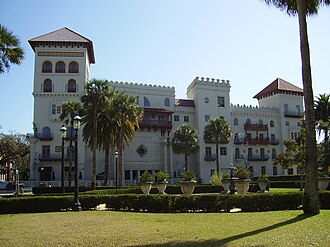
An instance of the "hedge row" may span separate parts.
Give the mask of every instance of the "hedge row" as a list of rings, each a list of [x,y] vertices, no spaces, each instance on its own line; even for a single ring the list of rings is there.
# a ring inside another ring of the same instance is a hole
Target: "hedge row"
[[[178,212],[227,212],[234,208],[241,208],[242,211],[249,212],[280,210],[293,210],[301,208],[303,192],[296,192],[294,193],[251,193],[244,195],[224,195],[220,194],[198,195],[187,196],[183,195],[144,195],[137,194],[115,195],[81,195],[80,200],[83,210],[95,209],[100,204],[105,204],[109,210],[123,211],[148,212],[169,212],[173,213]],[[56,212],[70,210],[73,204],[73,196],[31,196],[25,197],[0,198],[0,214],[13,213],[27,213],[50,212]],[[320,192],[320,203],[322,209],[330,209],[330,192]]]

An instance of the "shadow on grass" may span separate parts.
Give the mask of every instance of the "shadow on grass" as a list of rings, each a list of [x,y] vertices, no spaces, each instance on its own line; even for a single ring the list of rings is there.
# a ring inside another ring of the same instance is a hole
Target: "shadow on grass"
[[[206,246],[210,247],[215,246],[225,246],[229,243],[236,240],[255,235],[272,230],[288,225],[298,222],[313,216],[314,215],[309,215],[301,214],[296,217],[292,219],[272,225],[264,228],[244,233],[226,238],[222,239],[216,239],[200,241],[196,240],[195,241],[175,242],[170,242],[159,244],[132,245],[131,247],[152,247],[156,246],[163,247],[175,247],[173,246],[180,247],[201,247]],[[261,247],[266,245],[254,245],[252,246]]]

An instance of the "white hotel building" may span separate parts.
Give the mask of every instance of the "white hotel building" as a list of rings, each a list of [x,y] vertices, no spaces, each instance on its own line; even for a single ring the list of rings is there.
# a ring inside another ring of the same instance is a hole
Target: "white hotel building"
[[[295,168],[289,171],[273,165],[273,158],[279,153],[283,151],[283,140],[296,137],[301,125],[300,119],[303,109],[303,90],[279,78],[275,80],[254,96],[258,101],[258,106],[245,106],[235,105],[230,102],[230,84],[228,80],[224,80],[196,77],[187,88],[187,99],[175,99],[175,87],[117,82],[112,82],[117,89],[135,97],[138,105],[144,107],[144,116],[140,123],[140,128],[136,133],[134,139],[124,151],[124,171],[126,182],[138,183],[139,175],[146,170],[154,173],[160,170],[169,173],[174,180],[178,178],[184,166],[184,155],[174,154],[171,147],[170,141],[176,128],[184,123],[193,126],[198,132],[200,136],[199,142],[200,150],[195,154],[188,157],[188,169],[195,171],[201,182],[208,183],[211,175],[216,170],[215,151],[215,145],[203,142],[203,133],[204,127],[209,119],[222,116],[229,122],[232,132],[232,138],[228,144],[220,144],[219,156],[220,167],[224,172],[228,172],[228,167],[232,165],[239,167],[249,166],[253,171],[255,177],[263,173],[270,175],[280,175],[298,172]],[[59,130],[63,124],[59,119],[62,104],[67,101],[79,101],[81,96],[84,92],[84,85],[89,79],[90,65],[95,63],[92,41],[67,28],[62,29],[28,40],[35,53],[35,64],[33,93],[34,101],[34,133],[30,135],[31,146],[30,181],[61,181],[61,135]],[[92,160],[90,148],[82,142],[81,130],[79,133],[78,169],[80,181],[86,181],[91,179],[91,166]],[[99,150],[97,158],[97,174],[102,175],[104,171],[104,152]],[[111,152],[110,179],[113,185],[116,177],[115,170],[115,155]],[[67,176],[69,164],[66,158],[65,163],[65,170]],[[65,145],[66,149],[70,143],[66,141]]]

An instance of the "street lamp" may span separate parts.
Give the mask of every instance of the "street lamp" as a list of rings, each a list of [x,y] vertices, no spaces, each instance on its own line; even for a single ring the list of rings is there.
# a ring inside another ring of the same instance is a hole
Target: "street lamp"
[[[118,152],[116,149],[115,154],[115,161],[116,165],[115,163],[116,171],[115,175],[116,174],[115,178],[116,180],[116,188],[118,188],[118,175],[117,177],[118,169]]]
[[[81,211],[81,205],[79,201],[79,195],[78,176],[78,131],[80,127],[81,119],[79,116],[75,116],[73,119],[73,125],[75,132],[75,177],[74,182],[75,180],[75,185],[74,202],[73,211]]]
[[[65,178],[64,165],[65,161],[64,156],[64,143],[66,136],[67,129],[66,128],[63,124],[62,127],[60,129],[62,141],[62,145],[61,150],[62,150],[61,169],[61,183],[62,193],[65,193],[64,176]]]

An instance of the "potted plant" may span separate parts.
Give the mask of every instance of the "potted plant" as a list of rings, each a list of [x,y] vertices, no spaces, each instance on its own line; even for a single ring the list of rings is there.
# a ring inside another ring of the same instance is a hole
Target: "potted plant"
[[[329,185],[330,178],[327,176],[327,172],[323,171],[318,171],[318,187],[320,191],[325,191]]]
[[[195,174],[194,172],[189,170],[185,170],[182,174],[180,178],[181,179],[180,182],[181,190],[183,194],[191,195],[193,193],[195,186],[196,182],[197,183]]]
[[[158,190],[160,194],[166,194],[165,192],[168,182],[167,180],[169,176],[168,174],[162,171],[158,171],[156,174],[156,187]]]
[[[222,178],[221,182],[224,190],[220,193],[224,194],[228,194],[230,193],[231,177],[229,173],[224,173],[223,175],[222,173]]]
[[[238,168],[236,174],[237,180],[234,181],[237,191],[240,194],[246,194],[248,191],[249,187],[249,183],[251,180],[250,178],[252,174],[251,173],[247,168]]]
[[[153,183],[153,179],[152,175],[148,172],[144,172],[140,177],[140,183],[141,189],[144,194],[149,194],[150,191]]]
[[[268,176],[265,174],[261,175],[258,178],[258,186],[261,188],[259,189],[261,190],[257,191],[261,193],[268,192],[266,189],[266,188],[268,184]]]

